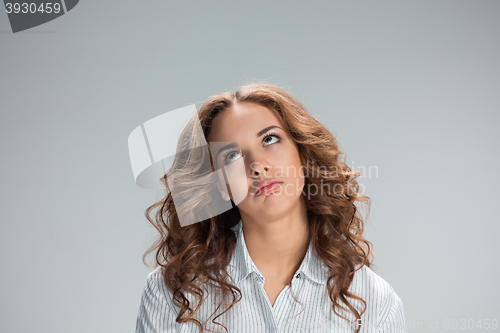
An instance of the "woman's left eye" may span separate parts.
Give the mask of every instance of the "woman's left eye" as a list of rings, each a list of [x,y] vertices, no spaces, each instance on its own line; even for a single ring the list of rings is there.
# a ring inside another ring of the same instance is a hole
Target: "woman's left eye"
[[[272,134],[270,134],[266,136],[263,140],[263,142],[268,143],[270,143],[267,145],[275,144],[273,143],[279,142],[280,138],[278,135]],[[271,138],[271,140],[274,136],[275,140],[273,141],[274,140],[269,141],[268,138]]]

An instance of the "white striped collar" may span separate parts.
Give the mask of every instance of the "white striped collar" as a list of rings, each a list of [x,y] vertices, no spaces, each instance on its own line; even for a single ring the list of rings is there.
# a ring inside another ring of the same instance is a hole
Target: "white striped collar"
[[[236,233],[237,239],[237,243],[232,256],[230,264],[233,268],[229,272],[229,274],[233,279],[238,284],[254,271],[260,281],[264,281],[264,277],[254,263],[248,252],[242,230],[242,222],[240,218],[239,222],[232,230]],[[295,275],[296,276],[301,273],[314,282],[320,284],[326,284],[328,276],[328,268],[317,254],[315,250],[312,241],[301,264]]]

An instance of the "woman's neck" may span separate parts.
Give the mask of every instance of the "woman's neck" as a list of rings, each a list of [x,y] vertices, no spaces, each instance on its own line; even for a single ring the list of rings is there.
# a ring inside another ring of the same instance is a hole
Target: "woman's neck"
[[[242,216],[243,229],[246,246],[251,257],[257,268],[261,271],[265,278],[273,281],[272,283],[288,284],[299,267],[307,251],[309,243],[309,226],[307,216],[307,212],[304,200],[300,200],[300,204],[296,205],[293,210],[287,215],[274,220],[261,221],[255,222]]]

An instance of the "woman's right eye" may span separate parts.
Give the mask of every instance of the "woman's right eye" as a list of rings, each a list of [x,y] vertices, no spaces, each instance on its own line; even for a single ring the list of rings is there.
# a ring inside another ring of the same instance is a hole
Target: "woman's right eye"
[[[238,158],[240,158],[237,156],[242,154],[238,151],[236,151],[232,150],[234,151],[229,151],[225,153],[224,152],[223,160],[225,165],[233,162]],[[232,157],[234,158],[229,158],[228,160],[228,157]],[[237,157],[234,157],[235,156]]]

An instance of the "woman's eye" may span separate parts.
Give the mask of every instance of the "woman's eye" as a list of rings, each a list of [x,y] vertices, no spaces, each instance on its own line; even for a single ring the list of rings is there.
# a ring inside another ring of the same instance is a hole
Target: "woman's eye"
[[[266,143],[273,144],[279,141],[279,137],[276,135],[269,135],[267,136],[262,140]],[[275,138],[274,142],[273,140],[267,140],[270,138]]]
[[[224,160],[225,164],[228,164],[234,162],[238,157],[238,155],[242,155],[237,151],[228,151],[224,156]]]

